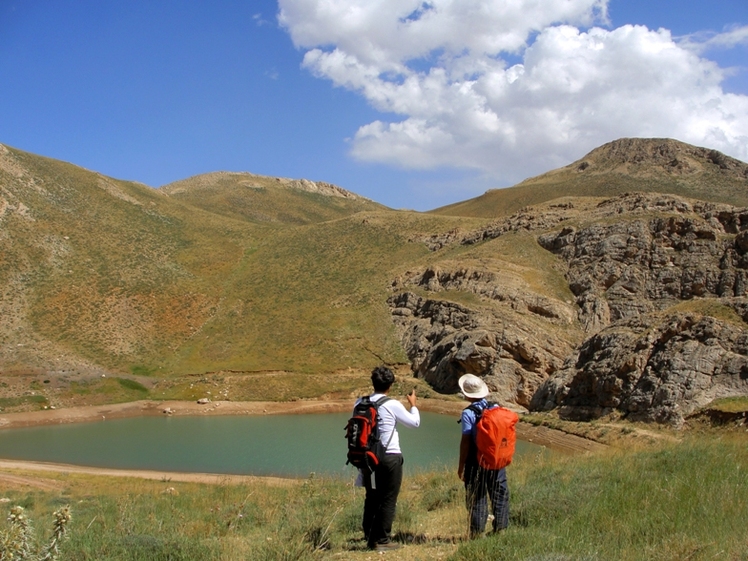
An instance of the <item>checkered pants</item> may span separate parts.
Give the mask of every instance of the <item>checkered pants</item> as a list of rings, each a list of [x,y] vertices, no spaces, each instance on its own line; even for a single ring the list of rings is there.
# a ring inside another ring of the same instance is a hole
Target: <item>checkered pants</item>
[[[509,491],[505,469],[495,470],[489,470],[475,466],[466,466],[465,475],[466,505],[469,512],[470,530],[471,535],[482,534],[485,530],[488,514],[488,504],[490,500],[493,517],[493,530],[497,531],[506,528],[509,522]]]

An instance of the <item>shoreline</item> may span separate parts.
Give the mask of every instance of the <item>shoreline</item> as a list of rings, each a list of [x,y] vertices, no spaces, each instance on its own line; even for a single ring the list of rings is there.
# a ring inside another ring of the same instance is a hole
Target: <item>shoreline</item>
[[[325,413],[343,412],[351,408],[349,400],[302,400],[291,402],[253,402],[213,401],[203,404],[192,401],[164,400],[159,401],[149,400],[101,405],[96,405],[0,414],[0,430],[26,427],[96,421],[102,420],[146,416],[254,415]]]
[[[166,483],[173,482],[196,483],[219,485],[233,485],[259,483],[276,486],[285,486],[295,484],[303,480],[298,478],[286,478],[274,476],[264,476],[210,473],[123,469],[113,468],[105,468],[48,462],[0,459],[0,482],[10,482],[28,486],[47,488],[53,487],[48,480],[39,485],[39,481],[31,478],[20,478],[14,474],[8,474],[4,470],[17,470],[26,474],[36,472],[63,474],[89,475],[107,477],[124,477],[160,481]]]
[[[202,404],[184,401],[140,401],[115,404],[0,414],[0,430],[38,426],[101,421],[141,416],[260,415],[338,413],[350,411],[352,400],[302,400],[290,402],[243,402],[219,401]],[[216,484],[235,484],[261,481],[279,485],[287,485],[300,479],[264,476],[219,474],[102,468],[45,462],[0,459],[0,470],[19,470],[25,472],[50,472],[83,474],[116,477],[132,477],[145,479]],[[593,452],[607,448],[605,445],[556,430],[520,422],[517,426],[517,438],[561,453],[574,454]],[[466,405],[462,402],[422,398],[418,403],[419,410],[439,414],[454,414],[456,418]],[[11,481],[13,476],[0,473],[0,480]]]

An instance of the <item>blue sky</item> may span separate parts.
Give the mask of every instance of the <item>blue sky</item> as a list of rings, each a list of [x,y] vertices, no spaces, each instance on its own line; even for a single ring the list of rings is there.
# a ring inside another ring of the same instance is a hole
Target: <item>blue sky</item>
[[[135,180],[156,187],[200,173],[223,170],[328,181],[392,207],[426,210],[479,195],[489,188],[503,187],[578,159],[595,146],[622,136],[665,136],[715,148],[744,160],[748,159],[748,2],[744,0],[545,0],[540,11],[531,0],[412,0],[272,0],[199,2],[195,0],[1,0],[0,5],[0,142],[30,152],[63,160],[121,179]]]

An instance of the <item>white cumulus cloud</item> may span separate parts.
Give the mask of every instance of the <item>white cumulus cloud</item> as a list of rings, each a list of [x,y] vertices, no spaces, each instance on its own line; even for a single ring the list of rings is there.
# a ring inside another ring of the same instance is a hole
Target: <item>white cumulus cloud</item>
[[[721,86],[727,72],[702,54],[708,49],[745,44],[748,28],[738,26],[719,35],[675,39],[668,30],[629,25],[611,29],[607,26],[607,0],[280,0],[279,21],[299,48],[305,49],[304,66],[319,77],[361,94],[373,107],[392,118],[361,125],[352,140],[352,155],[361,160],[425,170],[442,166],[474,169],[507,183],[566,164],[598,145],[625,136],[670,137],[699,145],[712,147],[748,161],[748,96],[726,93]]]

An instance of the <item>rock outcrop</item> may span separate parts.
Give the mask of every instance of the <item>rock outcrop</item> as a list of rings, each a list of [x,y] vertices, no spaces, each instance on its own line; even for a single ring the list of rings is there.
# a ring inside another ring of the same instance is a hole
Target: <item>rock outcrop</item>
[[[393,290],[405,290],[409,287],[419,287],[434,293],[453,290],[472,293],[487,299],[505,303],[514,310],[533,314],[561,325],[570,325],[575,321],[576,310],[571,306],[543,295],[533,292],[522,286],[512,285],[506,277],[492,271],[458,265],[453,268],[428,267],[423,270],[409,272],[393,282]]]
[[[497,273],[463,266],[433,266],[405,274],[392,284],[396,293],[389,303],[415,373],[441,391],[456,391],[456,379],[465,372],[482,376],[499,400],[536,411],[557,408],[563,417],[586,420],[615,411],[631,419],[679,425],[687,415],[716,398],[748,394],[748,210],[661,194],[630,193],[604,200],[559,204],[524,209],[515,215],[466,234],[451,232],[442,239],[425,240],[432,250],[455,244],[470,245],[519,231],[536,232],[538,245],[557,256],[575,301],[573,305],[529,290],[526,286],[506,284],[506,278]],[[463,306],[436,299],[442,291],[469,292],[484,301],[502,302],[502,309]],[[560,325],[586,333],[576,341],[558,336]],[[423,298],[405,291],[416,288],[434,298]]]
[[[636,210],[647,211],[648,215],[614,223],[595,223],[583,228],[567,227],[558,232],[542,235],[538,239],[540,245],[562,257],[568,265],[567,276],[570,288],[577,298],[580,320],[587,332],[594,332],[613,322],[656,310],[664,309],[678,301],[711,296],[726,297],[745,296],[748,283],[748,211],[708,204],[693,205],[679,198],[648,195],[631,195],[617,200],[610,200],[601,205],[614,208],[619,215],[630,215]]]
[[[542,383],[562,366],[564,359],[573,349],[572,345],[560,337],[550,337],[548,333],[538,329],[536,322],[519,315],[511,318],[484,310],[472,310],[464,306],[450,302],[420,297],[408,291],[392,296],[389,301],[395,323],[399,330],[415,375],[424,379],[438,391],[445,393],[458,392],[457,381],[462,374],[470,373],[483,377],[494,397],[505,404],[526,409],[530,406],[530,400]]]
[[[534,410],[547,410],[559,407],[561,415],[575,420],[590,420],[617,409],[632,421],[651,421],[679,425],[686,416],[717,398],[748,394],[748,334],[744,327],[710,317],[691,313],[675,313],[660,317],[645,315],[620,322],[601,331],[587,340],[562,370],[546,382],[534,396],[531,405]]]

